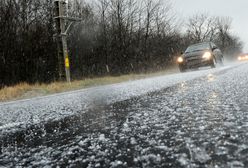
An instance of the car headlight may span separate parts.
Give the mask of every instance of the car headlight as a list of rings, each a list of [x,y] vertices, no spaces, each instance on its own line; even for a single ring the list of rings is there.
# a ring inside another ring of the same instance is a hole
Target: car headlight
[[[183,63],[184,61],[183,57],[178,57],[177,62],[179,63]]]
[[[212,58],[212,54],[209,52],[205,52],[203,56],[202,57],[203,59],[210,60]]]
[[[238,59],[240,62],[242,59],[242,57],[239,56]]]

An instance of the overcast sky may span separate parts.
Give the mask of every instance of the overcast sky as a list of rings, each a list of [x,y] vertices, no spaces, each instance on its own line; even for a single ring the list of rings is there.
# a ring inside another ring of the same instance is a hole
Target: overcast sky
[[[241,38],[241,39],[245,44],[244,51],[248,53],[248,0],[171,0],[174,9],[181,18],[185,18],[185,19],[195,14],[200,12],[215,16],[227,16],[231,17],[233,21],[232,24],[232,31]]]

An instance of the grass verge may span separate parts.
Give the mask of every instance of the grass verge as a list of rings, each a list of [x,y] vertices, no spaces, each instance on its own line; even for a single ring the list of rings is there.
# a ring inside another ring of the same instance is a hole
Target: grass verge
[[[171,68],[171,69],[159,72],[146,74],[132,74],[115,77],[110,76],[97,78],[89,78],[81,80],[72,81],[71,84],[64,82],[56,82],[49,84],[35,84],[31,85],[26,83],[21,83],[17,85],[10,87],[5,87],[0,90],[0,102],[5,102],[13,100],[17,100],[31,98],[53,94],[58,93],[86,88],[97,86],[110,84],[119,83],[126,81],[141,79],[148,78],[148,77],[166,75],[176,73],[178,72],[177,68]]]

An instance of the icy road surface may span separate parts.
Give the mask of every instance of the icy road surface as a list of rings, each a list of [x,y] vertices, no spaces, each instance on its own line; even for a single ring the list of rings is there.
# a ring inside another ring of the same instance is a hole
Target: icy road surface
[[[42,167],[46,166],[73,167],[217,167],[248,167],[248,64],[236,64],[214,69],[210,69],[135,81],[62,94],[29,100],[0,104],[0,167]]]

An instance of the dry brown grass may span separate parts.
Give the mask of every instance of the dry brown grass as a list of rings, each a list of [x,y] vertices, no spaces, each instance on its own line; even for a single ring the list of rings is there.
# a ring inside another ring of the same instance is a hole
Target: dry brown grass
[[[21,83],[17,85],[12,87],[4,87],[4,88],[0,90],[0,101],[4,101],[19,97],[19,96],[32,89],[30,85],[26,83]]]
[[[27,98],[31,98],[39,96],[43,96],[56,93],[81,89],[94,86],[104,85],[109,84],[118,83],[131,80],[141,79],[153,76],[158,76],[162,75],[175,73],[179,71],[175,68],[171,68],[170,70],[163,71],[155,73],[145,74],[132,74],[115,77],[110,76],[97,78],[90,78],[79,80],[74,81],[70,84],[65,82],[56,82],[49,84],[36,84],[32,85],[25,83],[21,83],[15,86],[11,87],[5,87],[2,89],[0,89],[0,102],[3,102],[13,100],[23,99]]]

